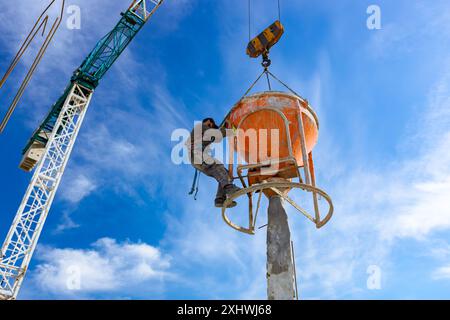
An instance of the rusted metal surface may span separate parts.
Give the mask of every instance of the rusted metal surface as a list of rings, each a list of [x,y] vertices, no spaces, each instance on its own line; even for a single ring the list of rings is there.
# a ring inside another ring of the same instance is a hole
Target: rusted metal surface
[[[250,197],[256,193],[261,192],[267,189],[271,189],[281,197],[285,199],[289,203],[303,215],[315,224],[317,228],[323,227],[332,217],[334,209],[332,201],[329,195],[322,190],[316,187],[312,187],[311,185],[286,181],[264,181],[264,182],[244,188],[228,197],[222,209],[222,216],[227,225],[238,231],[252,235],[255,234],[256,219],[257,215],[253,213],[252,201],[250,201],[249,210],[249,219],[248,226],[242,226],[235,223],[231,220],[227,213],[227,207],[233,201],[244,195]],[[279,191],[286,189],[299,189],[311,193],[320,195],[328,204],[328,210],[324,218],[319,215],[319,219],[317,220],[297,204],[283,192]]]
[[[301,113],[303,122],[306,141],[306,153],[311,152],[317,142],[318,138],[319,126],[317,116],[307,102],[291,94],[279,92],[264,92],[243,98],[234,106],[227,119],[230,126],[244,130],[237,137],[238,141],[245,138],[242,134],[249,130],[253,129],[257,131],[261,129],[265,129],[269,132],[274,129],[279,130],[280,141],[272,141],[269,133],[267,139],[268,153],[267,157],[251,154],[251,149],[248,140],[243,143],[236,144],[236,149],[240,156],[248,163],[252,159],[256,158],[258,163],[262,162],[270,158],[270,152],[272,143],[279,143],[279,158],[286,157],[289,153],[289,145],[285,135],[287,135],[282,118],[276,113],[266,109],[268,107],[279,110],[287,119],[289,123],[290,138],[294,156],[300,166],[303,165],[303,160],[299,127],[297,117]],[[261,144],[261,142],[258,138],[258,151]]]
[[[226,128],[234,128],[234,136],[228,140],[233,142],[229,147],[229,174],[234,178],[234,166],[231,160],[235,159],[235,152],[243,160],[236,165],[236,173],[243,186],[242,190],[230,196],[222,210],[222,217],[228,225],[239,231],[250,234],[254,234],[260,199],[259,198],[256,213],[253,212],[253,194],[261,192],[268,198],[275,196],[280,196],[315,224],[318,229],[324,226],[330,219],[333,213],[333,206],[331,198],[322,190],[316,186],[312,150],[317,143],[319,126],[317,116],[306,100],[294,94],[268,91],[242,98],[231,110],[224,121]],[[228,201],[232,201],[245,194],[248,198],[249,209],[248,216],[248,227],[235,224],[228,218],[226,205]],[[296,188],[303,190],[312,197],[314,212],[312,215],[296,203],[288,195],[289,191]],[[318,200],[319,195],[326,200],[329,209],[322,220]],[[270,133],[261,136],[257,130],[278,130],[275,140]],[[247,132],[252,130],[257,132],[250,141]],[[266,149],[261,152],[260,148],[265,144]]]

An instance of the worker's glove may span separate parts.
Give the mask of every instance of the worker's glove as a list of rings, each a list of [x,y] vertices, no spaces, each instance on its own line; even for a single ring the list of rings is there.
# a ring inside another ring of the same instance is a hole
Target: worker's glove
[[[221,129],[229,129],[230,127],[229,121],[227,120],[225,121],[224,121],[220,128]]]

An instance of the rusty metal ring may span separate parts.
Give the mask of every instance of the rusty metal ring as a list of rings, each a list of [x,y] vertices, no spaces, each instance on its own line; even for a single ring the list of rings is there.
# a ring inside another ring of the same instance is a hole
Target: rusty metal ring
[[[305,191],[310,192],[317,194],[321,196],[327,201],[329,205],[329,209],[327,214],[324,219],[317,221],[313,218],[307,216],[310,220],[314,222],[317,228],[323,227],[331,218],[333,214],[334,208],[331,198],[327,193],[319,188],[308,185],[303,183],[285,182],[265,182],[257,184],[244,188],[228,197],[227,198],[222,208],[222,217],[226,224],[232,228],[238,231],[249,234],[254,235],[255,233],[255,226],[253,221],[249,221],[249,227],[247,228],[239,226],[232,222],[230,218],[227,216],[226,211],[227,207],[231,204],[232,201],[243,195],[252,193],[257,191],[261,192],[266,189],[289,188],[294,188],[301,189]],[[300,212],[305,215],[305,212]]]

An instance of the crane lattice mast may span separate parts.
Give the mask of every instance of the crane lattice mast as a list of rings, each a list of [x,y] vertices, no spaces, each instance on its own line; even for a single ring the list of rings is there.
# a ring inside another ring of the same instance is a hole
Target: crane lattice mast
[[[36,166],[33,176],[0,252],[0,299],[16,299],[42,229],[59,185],[79,131],[82,124],[94,91],[101,79],[148,20],[164,1],[162,0],[134,0],[126,12],[122,13],[122,17],[114,29],[101,39],[79,68],[74,73],[69,84],[62,95],[53,106],[49,113],[30,139],[23,152],[23,157],[20,167],[29,172]]]

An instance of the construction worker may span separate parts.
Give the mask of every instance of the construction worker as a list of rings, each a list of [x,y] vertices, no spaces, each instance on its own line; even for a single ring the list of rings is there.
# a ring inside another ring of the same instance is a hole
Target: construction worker
[[[240,188],[234,185],[225,166],[218,160],[212,157],[209,152],[210,146],[213,142],[216,143],[221,142],[224,136],[226,136],[226,131],[225,127],[219,128],[216,124],[213,118],[206,118],[200,123],[196,125],[192,131],[190,136],[186,142],[190,157],[191,164],[198,170],[208,176],[215,178],[218,183],[218,187],[215,199],[215,207],[223,207],[224,202],[228,196],[240,190]],[[236,206],[236,202],[234,201],[227,207],[232,207]]]

